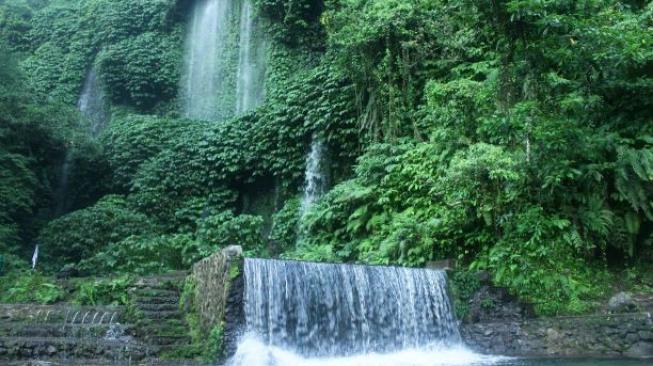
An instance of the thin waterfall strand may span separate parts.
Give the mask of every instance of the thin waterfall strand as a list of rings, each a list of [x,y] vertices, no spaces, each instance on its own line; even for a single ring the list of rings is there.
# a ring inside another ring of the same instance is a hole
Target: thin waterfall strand
[[[328,189],[328,177],[325,165],[326,147],[319,138],[313,138],[310,152],[307,157],[306,166],[304,191],[301,206],[301,216],[303,216],[309,209]]]
[[[251,0],[244,0],[241,7],[240,25],[238,74],[236,96],[237,94],[236,114],[240,114],[253,109],[260,105],[264,98],[264,89],[261,84],[264,79],[265,67],[265,39],[256,35],[257,27],[253,6]]]
[[[84,83],[77,105],[78,109],[89,123],[89,131],[92,137],[97,137],[104,129],[110,118],[106,95],[95,70],[93,67],[89,72]]]

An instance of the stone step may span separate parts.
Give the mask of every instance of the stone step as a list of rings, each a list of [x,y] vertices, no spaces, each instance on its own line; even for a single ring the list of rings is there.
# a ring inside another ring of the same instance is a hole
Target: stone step
[[[133,301],[137,304],[135,305],[146,304],[178,304],[180,299],[179,294],[174,296],[167,296],[169,297],[159,296],[150,297],[144,296],[135,296]]]
[[[130,291],[133,296],[138,299],[149,298],[174,298],[179,299],[180,295],[180,291],[173,289],[162,289],[144,288],[140,289],[136,288]]]
[[[134,284],[135,287],[140,287],[173,288],[178,288],[182,286],[189,272],[181,271],[177,271],[159,275],[147,276],[139,278]]]
[[[103,324],[61,324],[45,323],[41,324],[21,323],[0,323],[0,336],[7,337],[104,337],[111,330],[115,329],[115,325]],[[131,325],[120,325],[120,329],[127,335],[134,335],[135,326]]]
[[[158,311],[156,312],[167,311],[179,311],[179,305],[176,303],[139,303],[135,305],[138,309],[144,312],[151,312]]]
[[[147,335],[142,340],[148,344],[160,346],[172,346],[185,345],[190,344],[191,340],[189,336],[185,335],[181,335],[177,336],[173,335],[166,336],[154,335]]]
[[[92,323],[106,323],[118,321],[125,312],[125,307],[121,306],[82,306],[70,304],[46,305],[22,304],[0,304],[0,321],[5,322],[22,322],[45,323]]]
[[[183,328],[187,326],[187,324],[184,318],[174,318],[172,319],[168,319],[164,321],[160,322],[152,322],[151,319],[140,319],[145,321],[139,322],[138,327],[139,330],[149,330],[162,328],[165,329],[172,329]]]
[[[54,358],[42,358],[38,360],[8,361],[2,363],[3,366],[210,366],[209,364],[203,363],[193,360],[172,360],[144,359],[139,361],[129,360],[113,360],[109,361],[105,360],[89,359],[70,359],[62,360]]]
[[[0,359],[36,359],[44,357],[53,358],[85,358],[115,360],[125,359],[140,360],[151,354],[150,347],[135,341],[130,336],[120,340],[112,340],[100,338],[85,337],[81,338],[71,337],[0,337]]]
[[[147,320],[169,320],[176,319],[181,320],[184,318],[184,314],[178,310],[171,310],[167,311],[141,311],[143,318]]]

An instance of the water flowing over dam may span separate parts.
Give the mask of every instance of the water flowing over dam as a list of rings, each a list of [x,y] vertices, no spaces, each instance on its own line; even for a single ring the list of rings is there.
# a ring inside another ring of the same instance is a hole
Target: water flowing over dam
[[[441,271],[391,267],[324,264],[274,260],[246,259],[244,272],[245,280],[244,308],[246,324],[236,354],[230,362],[233,366],[300,365],[442,365],[490,362],[490,358],[474,354],[463,347],[453,309],[447,294],[446,274]]]
[[[184,77],[182,81],[181,91],[185,116],[191,118],[205,120],[221,121],[255,108],[262,103],[264,96],[264,83],[266,60],[266,41],[250,0],[197,0],[194,6],[186,44]]]

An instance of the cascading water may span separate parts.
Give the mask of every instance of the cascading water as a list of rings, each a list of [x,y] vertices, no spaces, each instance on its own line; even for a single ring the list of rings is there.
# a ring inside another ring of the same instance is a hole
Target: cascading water
[[[266,43],[254,14],[251,0],[198,0],[194,7],[186,48],[185,73],[182,86],[182,95],[186,117],[204,120],[223,120],[256,107],[262,102],[264,93],[265,59]]]
[[[446,292],[446,275],[442,271],[389,267],[327,264],[257,259],[245,259],[245,282],[244,306],[246,326],[235,355],[228,363],[232,366],[313,365],[318,366],[344,365],[359,366],[383,365],[394,366],[418,366],[472,364],[485,364],[493,362],[494,358],[474,354],[463,347],[452,307]]]
[[[196,3],[193,12],[190,31],[187,42],[185,87],[184,89],[185,111],[188,117],[207,120],[218,118],[219,110],[216,100],[225,94],[224,89],[229,80],[223,80],[222,76],[225,72],[224,65],[218,63],[218,58],[227,45],[230,8],[231,2],[222,0],[201,0]]]
[[[253,7],[251,0],[244,0],[241,7],[240,26],[239,57],[237,87],[236,94],[237,98],[236,113],[239,114],[250,110],[260,105],[264,98],[264,89],[261,84],[264,79],[265,67],[265,55],[266,47],[264,37],[256,37],[256,20],[254,16]]]
[[[306,166],[304,191],[301,206],[301,217],[305,214],[315,201],[321,197],[328,189],[328,177],[325,165],[326,147],[319,138],[314,137],[311,146],[311,150],[307,157]]]
[[[96,137],[102,132],[110,118],[107,103],[107,99],[103,88],[97,76],[95,69],[91,69],[87,76],[78,101],[78,108],[84,117],[88,120],[91,136]]]
[[[85,80],[78,100],[77,107],[82,116],[81,124],[88,123],[88,131],[92,138],[98,137],[105,127],[110,118],[110,114],[106,95],[98,77],[96,71],[93,67],[88,73]],[[72,143],[67,146],[61,166],[57,187],[54,193],[55,207],[55,216],[60,216],[66,213],[70,208],[71,203],[69,199],[69,184],[71,173],[73,169],[74,150],[74,146]]]
[[[69,183],[73,158],[73,150],[72,146],[67,146],[61,166],[58,182],[54,194],[55,209],[54,213],[57,217],[66,213],[69,209],[70,204],[68,199],[69,187]]]

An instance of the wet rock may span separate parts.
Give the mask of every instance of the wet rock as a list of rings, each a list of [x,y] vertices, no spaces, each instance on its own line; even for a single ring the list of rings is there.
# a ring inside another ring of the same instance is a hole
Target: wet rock
[[[53,345],[49,345],[46,349],[46,354],[47,352],[48,356],[54,356],[57,352],[57,350]]]
[[[611,298],[608,303],[608,308],[611,313],[624,313],[633,312],[637,311],[637,306],[632,294],[625,292],[620,292]]]
[[[653,341],[653,331],[639,331],[638,334],[639,338],[644,341]]]
[[[653,343],[640,341],[629,348],[624,354],[625,356],[633,358],[653,358]]]
[[[508,356],[539,357],[619,357],[642,358],[653,357],[653,321],[646,312],[637,314],[581,316],[577,317],[540,318],[517,321],[500,320],[461,325],[461,333],[466,343],[473,349],[482,353],[493,353],[502,346],[505,350],[504,355]]]
[[[509,294],[505,288],[489,286],[482,286],[473,297],[470,301],[468,314],[464,321],[473,323],[503,320],[520,320],[530,318],[533,313],[532,308],[529,304],[525,304]]]

